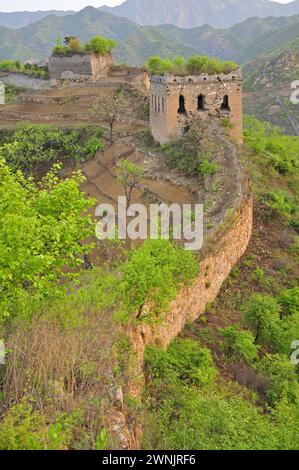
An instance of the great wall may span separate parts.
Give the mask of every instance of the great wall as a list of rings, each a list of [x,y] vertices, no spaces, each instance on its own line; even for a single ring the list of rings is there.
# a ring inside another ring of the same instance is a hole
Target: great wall
[[[156,141],[164,143],[173,137],[179,137],[188,130],[190,122],[197,114],[203,121],[215,117],[227,117],[234,123],[230,132],[235,143],[219,134],[219,138],[222,143],[227,166],[227,175],[219,185],[217,199],[213,196],[207,220],[213,227],[205,230],[204,246],[199,257],[200,272],[191,286],[182,289],[160,322],[151,325],[143,322],[127,329],[135,357],[135,372],[124,386],[124,392],[136,397],[141,397],[143,385],[143,358],[146,345],[154,344],[165,348],[183,329],[187,322],[193,322],[204,313],[207,305],[215,300],[224,281],[246,250],[252,231],[253,205],[250,184],[243,172],[238,144],[242,144],[242,78],[239,70],[229,74],[179,77],[171,75],[150,78],[143,70],[113,66],[110,60],[102,63],[85,55],[62,59],[53,56],[50,61],[51,81],[44,81],[46,90],[39,90],[41,82],[36,82],[35,90],[23,94],[17,102],[2,107],[0,111],[0,123],[4,126],[12,126],[21,121],[42,122],[67,127],[89,121],[88,109],[95,98],[104,93],[109,93],[120,86],[129,86],[137,89],[149,97],[151,130]],[[137,123],[132,120],[124,124],[119,124],[116,131],[123,136],[119,140],[117,150],[107,149],[100,158],[84,163],[82,168],[87,180],[81,188],[99,201],[108,201],[115,204],[115,195],[119,189],[113,164],[113,153],[117,151],[118,157],[126,155],[132,162],[144,164],[146,172],[143,190],[136,194],[136,202],[145,201],[144,185],[158,201],[177,202],[174,196],[193,202],[203,194],[191,181],[188,189],[185,182],[179,183],[181,177],[156,164],[160,155],[148,155],[135,141],[136,129],[146,128],[147,122]],[[141,430],[127,423],[124,411],[116,404],[114,411],[109,418],[109,427],[120,449],[141,448]],[[15,76],[6,79],[6,81],[17,80]]]

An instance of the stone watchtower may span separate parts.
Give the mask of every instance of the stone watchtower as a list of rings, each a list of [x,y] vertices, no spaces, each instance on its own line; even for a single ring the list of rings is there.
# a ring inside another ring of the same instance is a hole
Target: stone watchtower
[[[179,138],[188,131],[194,118],[198,116],[203,118],[208,115],[228,118],[232,122],[231,136],[238,143],[243,143],[243,107],[242,84],[242,74],[240,69],[226,74],[215,74],[211,75],[205,74],[181,76],[170,74],[160,76],[152,75],[151,81],[150,125],[154,139],[162,145],[172,139]]]

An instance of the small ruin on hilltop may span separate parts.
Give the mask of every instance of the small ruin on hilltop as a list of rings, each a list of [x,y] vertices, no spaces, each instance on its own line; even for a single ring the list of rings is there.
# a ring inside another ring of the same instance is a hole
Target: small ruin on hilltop
[[[159,75],[151,74],[150,122],[152,134],[157,143],[164,144],[183,135],[190,129],[194,117],[216,116],[229,119],[231,125],[230,134],[237,143],[243,143],[243,108],[242,75],[241,68],[228,73],[216,73],[210,74],[206,73],[185,75],[181,76],[170,73]]]
[[[64,45],[58,43],[53,51],[48,63],[50,78],[58,80],[85,80],[94,81],[107,76],[109,73],[113,64],[112,50],[116,45],[115,41],[99,36],[95,36],[88,43],[81,45],[79,38],[75,36],[71,36],[64,39]]]
[[[111,53],[103,55],[92,53],[86,53],[82,54],[78,53],[74,53],[71,55],[58,55],[52,54],[48,64],[50,77],[53,79],[61,80],[89,80],[93,81],[108,75],[112,66],[113,62]]]

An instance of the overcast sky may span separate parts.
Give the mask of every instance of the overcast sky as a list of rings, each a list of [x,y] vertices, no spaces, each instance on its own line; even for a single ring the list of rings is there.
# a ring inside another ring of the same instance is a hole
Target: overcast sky
[[[98,7],[104,5],[114,6],[120,4],[124,2],[124,0],[38,0],[0,0],[0,11],[15,11],[32,10],[30,11],[39,10],[49,10],[53,9],[66,10],[79,10],[87,6],[91,6]],[[288,3],[293,0],[276,0],[282,3]]]

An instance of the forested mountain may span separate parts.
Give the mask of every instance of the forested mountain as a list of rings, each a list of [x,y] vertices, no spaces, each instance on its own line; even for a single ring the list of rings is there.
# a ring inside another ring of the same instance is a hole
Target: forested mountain
[[[224,28],[229,27],[237,23],[254,16],[262,17],[273,16],[284,16],[294,15],[299,13],[299,0],[296,0],[288,4],[281,4],[274,1],[264,0],[223,0],[165,0],[162,2],[159,0],[127,0],[122,4],[113,8],[107,7],[103,7],[104,10],[119,16],[123,16],[143,25],[147,24],[154,25],[169,23],[182,27],[187,28],[208,24],[216,28]]]
[[[63,16],[75,13],[74,11],[69,11],[51,10],[49,11],[31,11],[9,12],[0,12],[0,26],[11,28],[20,28],[26,26],[30,24],[38,21],[47,16],[53,15],[56,16]]]
[[[165,56],[181,55],[188,56],[196,53],[200,53],[217,56],[223,59],[235,59],[241,63],[246,62],[258,56],[275,54],[280,50],[297,47],[299,35],[299,16],[260,19],[255,17],[227,29],[216,29],[207,25],[195,28],[185,29],[172,25],[150,26],[141,26],[125,18],[115,16],[88,6],[78,13],[61,17],[49,16],[37,22],[20,29],[12,29],[0,27],[0,59],[10,59],[24,61],[35,57],[39,62],[47,60],[58,36],[78,35],[82,41],[86,41],[96,34],[101,34],[115,39],[118,43],[115,53],[115,59],[119,62],[125,62],[132,65],[141,65],[151,54],[159,54]]]

